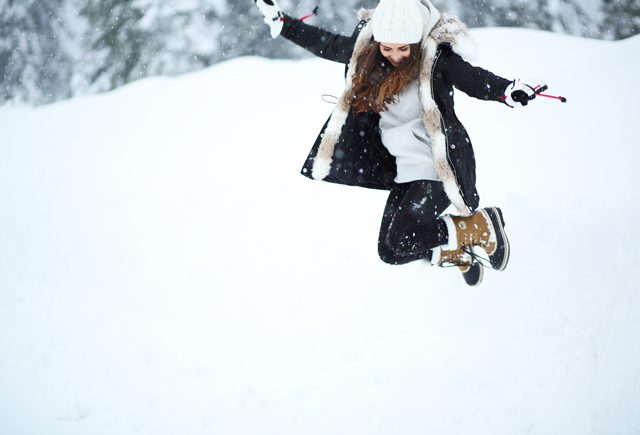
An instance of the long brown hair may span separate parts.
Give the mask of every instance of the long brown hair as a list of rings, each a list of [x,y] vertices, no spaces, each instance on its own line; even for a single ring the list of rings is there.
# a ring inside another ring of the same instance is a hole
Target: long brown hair
[[[369,110],[379,113],[387,109],[387,104],[395,102],[395,96],[399,94],[405,86],[417,78],[422,52],[420,43],[410,45],[410,55],[402,65],[395,67],[381,54],[379,42],[373,41],[362,52],[358,57],[356,63],[356,71],[352,79],[353,98],[351,105],[356,114]]]

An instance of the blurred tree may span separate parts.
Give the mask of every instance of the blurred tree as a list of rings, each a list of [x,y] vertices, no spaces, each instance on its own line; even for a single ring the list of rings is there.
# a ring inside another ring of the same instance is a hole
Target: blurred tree
[[[440,0],[436,5],[442,10],[459,15],[462,21],[471,27],[516,27],[536,29],[585,36],[597,36],[599,28],[594,25],[594,19],[592,11],[588,11],[577,1],[566,0],[562,1],[552,0]]]
[[[79,14],[87,20],[86,32],[82,36],[82,55],[77,61],[76,67],[77,73],[84,78],[83,84],[90,92],[97,92],[109,90],[125,84],[133,80],[147,75],[141,61],[144,50],[150,51],[156,49],[154,38],[151,33],[140,28],[139,22],[144,15],[143,11],[135,5],[134,0],[83,0],[80,7]]]
[[[605,16],[602,25],[603,32],[608,39],[623,39],[640,33],[640,0],[603,0],[602,10]]]
[[[175,75],[199,69],[237,56],[261,56],[274,59],[307,57],[311,55],[283,38],[272,39],[253,0],[178,0],[170,2],[163,0],[0,0],[0,104],[10,101],[41,104],[81,94],[108,91],[140,78],[156,75]],[[566,33],[574,35],[618,39],[640,33],[640,0],[432,0],[440,10],[456,14],[471,27],[499,26],[522,27]],[[362,7],[373,8],[380,0],[278,0],[285,14],[295,17],[307,16],[317,5],[320,11],[307,22],[341,34],[350,34],[357,23],[356,11]]]
[[[219,55],[216,41],[221,31],[220,15],[225,9],[224,2],[209,0],[183,0],[179,2],[168,2],[164,0],[134,0],[135,7],[142,12],[143,16],[138,23],[137,28],[152,36],[153,43],[150,49],[143,51],[143,55],[140,61],[145,67],[147,75],[165,74],[174,75],[202,68],[212,64]]]
[[[50,0],[43,2],[36,0],[0,0],[0,104],[8,102],[43,104],[71,96],[70,87],[71,65],[70,60],[61,44],[63,29],[59,13],[63,0]]]

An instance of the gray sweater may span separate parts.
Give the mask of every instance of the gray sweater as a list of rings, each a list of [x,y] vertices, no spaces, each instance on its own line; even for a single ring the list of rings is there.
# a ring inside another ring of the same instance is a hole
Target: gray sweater
[[[404,183],[419,180],[439,180],[434,164],[431,140],[428,135],[422,119],[418,82],[414,81],[406,86],[396,99],[395,103],[387,105],[387,110],[380,113],[380,124],[382,143],[396,159],[397,171],[396,183]]]

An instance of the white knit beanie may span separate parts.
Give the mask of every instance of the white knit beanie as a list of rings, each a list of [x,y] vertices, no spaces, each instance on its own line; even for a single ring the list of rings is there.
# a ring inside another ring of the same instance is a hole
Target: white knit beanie
[[[380,4],[376,7],[372,20],[372,25],[374,40],[383,43],[388,43],[413,44],[418,42],[422,39],[423,33],[423,20],[422,15],[416,0],[381,0]]]

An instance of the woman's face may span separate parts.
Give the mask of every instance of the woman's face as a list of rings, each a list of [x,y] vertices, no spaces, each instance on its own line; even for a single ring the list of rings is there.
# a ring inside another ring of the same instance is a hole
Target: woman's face
[[[389,60],[392,64],[392,65],[396,67],[400,65],[407,59],[410,54],[410,44],[381,43],[380,43],[380,50],[383,56]]]

